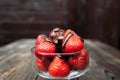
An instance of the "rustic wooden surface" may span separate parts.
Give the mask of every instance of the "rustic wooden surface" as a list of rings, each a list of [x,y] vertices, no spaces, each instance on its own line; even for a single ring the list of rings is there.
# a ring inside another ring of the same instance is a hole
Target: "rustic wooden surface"
[[[33,39],[22,39],[9,44],[2,47],[0,47],[0,80],[47,80],[45,79],[40,77],[36,77],[36,75],[32,69],[31,66],[31,59],[30,54],[31,54],[30,50],[32,46],[33,47],[35,43],[35,40]],[[88,46],[90,58],[90,63],[89,68],[87,73],[79,78],[81,80],[120,80],[120,51],[116,49],[98,41],[92,40],[85,40],[86,45]]]

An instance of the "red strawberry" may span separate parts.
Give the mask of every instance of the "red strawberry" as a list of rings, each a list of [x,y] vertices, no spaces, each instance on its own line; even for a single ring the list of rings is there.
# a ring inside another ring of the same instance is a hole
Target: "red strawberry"
[[[47,71],[49,63],[50,63],[49,60],[48,60],[44,57],[41,58],[43,59],[36,58],[36,64],[39,70],[43,71]]]
[[[64,35],[64,38],[62,44],[63,48],[63,52],[67,53],[70,52],[75,52],[80,51],[83,47],[83,45],[84,47],[83,42],[80,37],[76,35],[73,31],[69,30],[68,29]]]
[[[67,63],[62,59],[57,56],[56,56],[51,63],[48,69],[48,71],[51,76],[58,77],[63,77],[68,75],[70,71],[70,69]]]
[[[64,35],[65,38],[69,33],[75,34],[75,32],[70,29],[67,29]]]
[[[89,61],[88,56],[88,55],[85,49],[84,48],[80,51],[81,52],[77,54],[73,57],[69,58],[68,62],[70,66],[74,69],[79,69],[80,70],[85,69],[88,63],[88,59]]]
[[[38,35],[38,36],[36,40],[36,45],[39,45],[41,42],[42,41],[45,39],[43,38],[47,35],[42,34]]]
[[[50,55],[50,53],[55,53],[56,49],[54,44],[53,44],[51,39],[44,35],[45,36],[39,36],[36,41],[39,41],[37,42],[36,42],[36,46],[35,53],[37,57],[38,55],[38,57],[42,55]]]

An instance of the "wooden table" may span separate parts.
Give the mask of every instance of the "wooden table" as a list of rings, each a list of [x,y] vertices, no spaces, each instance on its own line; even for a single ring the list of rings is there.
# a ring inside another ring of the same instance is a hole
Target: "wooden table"
[[[31,59],[30,54],[31,54],[30,50],[35,44],[35,40],[33,39],[22,39],[9,44],[2,47],[0,47],[0,80],[47,80],[45,79],[40,77],[36,77],[35,72],[32,70],[31,65]],[[85,40],[85,42],[89,49],[90,61],[90,63],[89,68],[87,73],[79,78],[81,80],[120,80],[120,51],[116,49],[98,41],[92,40]]]

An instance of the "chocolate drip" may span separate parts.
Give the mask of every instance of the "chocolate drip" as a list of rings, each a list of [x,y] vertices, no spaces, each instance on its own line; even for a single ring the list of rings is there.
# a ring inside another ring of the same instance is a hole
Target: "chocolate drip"
[[[53,39],[58,35],[57,33],[59,32],[60,28],[55,28],[50,32],[49,36]]]
[[[62,48],[61,43],[62,45],[62,40],[60,39],[58,39],[58,43],[56,44],[57,52],[62,53]]]
[[[52,40],[50,38],[46,37],[43,39],[48,42],[51,42],[52,44]]]
[[[64,37],[64,33],[65,31],[61,29],[58,33],[57,37],[55,38],[57,39],[53,39],[56,41],[55,44],[56,42],[57,52],[62,53],[62,41]]]
[[[53,39],[54,40],[52,41],[57,40],[58,36],[60,36],[62,34],[63,35],[65,31],[63,29],[57,28],[55,28],[50,32],[49,37]],[[56,44],[56,41],[55,42]]]
[[[64,35],[65,31],[63,29],[56,27],[58,28],[54,28],[50,33],[49,36],[52,40],[55,45],[56,45],[56,49],[58,49],[56,51],[60,53],[62,53],[62,42]]]
[[[57,27],[52,30],[55,32],[57,32],[61,29]]]
[[[62,46],[64,49],[65,45],[69,39],[73,34],[71,32],[65,37],[65,41],[64,39]]]

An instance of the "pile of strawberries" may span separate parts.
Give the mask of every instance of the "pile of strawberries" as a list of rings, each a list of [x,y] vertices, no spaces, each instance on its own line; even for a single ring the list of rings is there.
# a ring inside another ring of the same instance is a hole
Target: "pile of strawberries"
[[[82,38],[78,36],[75,32],[69,29],[65,31],[65,30],[58,28],[54,28],[50,33],[48,36],[43,34],[38,35],[37,40],[36,38],[35,55],[37,56],[36,60],[36,64],[38,68],[40,71],[44,71],[48,72],[51,76],[56,77],[64,77],[68,75],[69,75],[71,70],[83,70],[87,67],[88,63],[88,55],[86,49],[84,47],[84,42]]]

